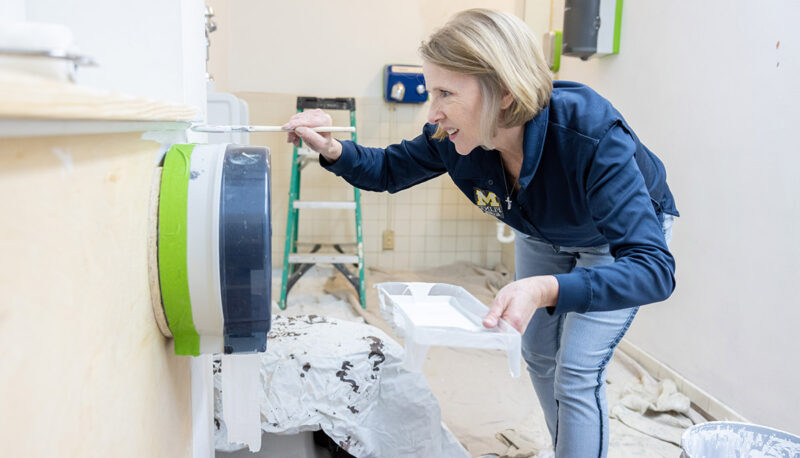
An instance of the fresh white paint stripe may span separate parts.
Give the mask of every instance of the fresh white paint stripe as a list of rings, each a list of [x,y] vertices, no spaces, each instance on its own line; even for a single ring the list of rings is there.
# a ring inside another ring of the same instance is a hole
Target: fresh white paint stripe
[[[261,364],[260,354],[241,354],[223,355],[221,359],[222,411],[223,419],[227,428],[227,439],[229,443],[239,443],[246,444],[251,452],[259,452],[261,447],[261,437],[260,394],[265,389],[261,384],[260,372]]]
[[[213,426],[214,422],[214,387],[212,354],[202,354],[198,356],[190,358],[192,411],[192,439],[193,458],[213,458],[215,455]]]

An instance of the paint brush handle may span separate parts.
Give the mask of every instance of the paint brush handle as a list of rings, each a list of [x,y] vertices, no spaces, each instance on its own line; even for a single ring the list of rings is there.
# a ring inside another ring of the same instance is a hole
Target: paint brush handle
[[[281,126],[262,126],[240,125],[195,125],[190,128],[195,132],[216,133],[241,132],[288,132],[294,129],[285,129]],[[350,126],[324,126],[311,128],[315,132],[331,133],[342,132],[355,132],[355,128]]]

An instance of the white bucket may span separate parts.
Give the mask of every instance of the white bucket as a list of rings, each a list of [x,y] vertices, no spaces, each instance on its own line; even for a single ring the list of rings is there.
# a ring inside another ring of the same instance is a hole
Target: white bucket
[[[683,451],[681,458],[726,458],[730,457],[745,458],[787,458],[800,457],[800,437],[779,430],[757,425],[743,423],[718,421],[700,424],[694,426],[686,430],[682,436],[681,443]]]

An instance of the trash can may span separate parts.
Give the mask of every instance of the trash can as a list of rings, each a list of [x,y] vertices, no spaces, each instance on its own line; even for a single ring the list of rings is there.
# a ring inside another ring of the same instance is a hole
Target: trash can
[[[694,426],[686,430],[682,436],[681,445],[683,450],[681,458],[725,458],[729,457],[756,458],[787,458],[800,457],[800,437],[779,430],[757,425],[744,423],[719,421],[700,424]]]

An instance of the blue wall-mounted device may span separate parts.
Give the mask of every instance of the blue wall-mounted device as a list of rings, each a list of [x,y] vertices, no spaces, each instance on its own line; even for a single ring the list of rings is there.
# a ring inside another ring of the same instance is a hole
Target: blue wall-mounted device
[[[428,93],[426,88],[421,66],[415,65],[386,65],[384,71],[384,81],[383,90],[384,98],[387,102],[404,103],[425,103],[428,99]]]

